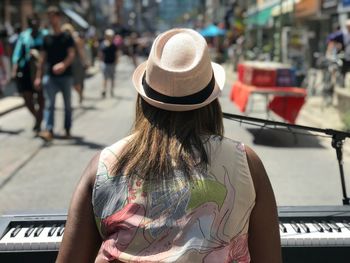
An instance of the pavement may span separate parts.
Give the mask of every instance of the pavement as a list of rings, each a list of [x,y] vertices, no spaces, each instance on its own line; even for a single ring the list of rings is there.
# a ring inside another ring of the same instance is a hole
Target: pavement
[[[344,126],[341,120],[340,115],[338,111],[335,106],[323,107],[321,97],[313,96],[309,96],[306,101],[302,108],[296,121],[296,124],[326,129],[342,130]],[[14,86],[14,83],[11,83],[5,90],[5,96],[2,98],[0,98],[0,116],[1,116],[19,108],[24,107],[23,99],[17,93]],[[234,83],[236,76],[235,72],[232,71],[232,66],[228,64],[223,64],[226,71],[226,83]],[[89,68],[88,72],[88,76],[92,76],[100,70],[97,64],[96,66]],[[350,156],[350,144],[347,140],[344,146],[344,152]],[[273,116],[273,119],[278,121],[281,120],[278,116]]]

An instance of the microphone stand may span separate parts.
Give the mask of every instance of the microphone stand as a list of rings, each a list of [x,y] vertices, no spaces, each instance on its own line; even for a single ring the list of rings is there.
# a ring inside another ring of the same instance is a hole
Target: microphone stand
[[[293,128],[321,133],[332,136],[332,146],[336,151],[340,174],[343,198],[343,205],[350,205],[350,199],[347,195],[345,179],[344,171],[343,166],[343,151],[342,153],[343,142],[346,138],[350,138],[350,133],[331,129],[323,129],[314,127],[299,125],[291,124],[280,122],[263,119],[227,113],[223,112],[223,117],[227,119],[234,120],[246,121],[253,122],[263,123],[265,127],[267,126],[282,127],[286,127],[289,129]]]

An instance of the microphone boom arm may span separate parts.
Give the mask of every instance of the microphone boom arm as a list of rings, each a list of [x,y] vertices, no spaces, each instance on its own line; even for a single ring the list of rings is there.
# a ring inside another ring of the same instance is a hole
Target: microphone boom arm
[[[251,117],[240,115],[232,114],[223,112],[223,117],[227,119],[234,120],[242,120],[251,122],[255,122],[262,123],[264,127],[268,126],[272,126],[276,127],[278,126],[282,127],[297,129],[321,133],[332,136],[332,146],[336,151],[337,158],[339,167],[341,182],[343,197],[343,205],[350,205],[350,199],[347,195],[345,179],[344,171],[343,166],[343,154],[342,150],[343,142],[346,138],[350,138],[350,133],[348,132],[340,131],[332,129],[323,129],[314,127],[299,125],[291,124],[269,120],[259,118]]]

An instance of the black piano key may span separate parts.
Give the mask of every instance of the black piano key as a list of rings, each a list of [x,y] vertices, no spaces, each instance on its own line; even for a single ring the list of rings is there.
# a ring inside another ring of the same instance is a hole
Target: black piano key
[[[341,228],[337,225],[335,221],[331,220],[329,224],[332,228],[333,229],[338,232],[341,232]]]
[[[39,225],[41,226],[37,227],[36,231],[34,233],[34,237],[38,237],[41,233],[43,231],[44,227],[43,225]]]
[[[310,229],[309,228],[302,220],[299,225],[300,225],[300,226],[303,230],[304,232],[309,233],[310,233]]]
[[[26,230],[28,231],[26,231],[24,236],[27,237],[29,237],[31,235],[35,228],[34,225],[32,225]]]
[[[287,233],[287,230],[285,226],[281,223],[279,223],[280,230],[284,233]]]
[[[331,232],[332,232],[332,228],[330,226],[326,221],[322,221],[321,224],[326,231]]]
[[[19,225],[17,225],[10,235],[10,237],[14,237],[18,234],[21,229],[21,226]]]
[[[291,223],[290,223],[292,227],[297,233],[301,233],[300,227],[298,225],[295,221],[291,221]]]
[[[57,229],[57,225],[55,223],[49,231],[48,235],[49,237],[53,236],[53,235]]]
[[[64,227],[66,226],[62,225],[61,225],[58,230],[57,232],[57,236],[62,236],[64,231]]]
[[[312,223],[315,228],[316,228],[318,232],[324,232],[324,230],[320,224],[318,222],[314,221]]]
[[[342,222],[345,227],[350,231],[350,223],[348,221],[344,220],[342,221],[344,222]]]

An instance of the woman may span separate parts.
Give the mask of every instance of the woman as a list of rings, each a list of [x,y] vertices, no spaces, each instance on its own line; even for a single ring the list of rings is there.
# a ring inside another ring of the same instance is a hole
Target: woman
[[[84,173],[73,197],[68,216],[65,233],[56,262],[174,262],[281,262],[280,244],[275,199],[265,170],[259,158],[251,149],[236,141],[223,137],[223,125],[221,108],[217,99],[224,85],[225,74],[223,68],[217,64],[211,63],[207,46],[203,37],[191,29],[173,29],[158,36],[154,42],[148,60],[137,67],[133,76],[133,82],[138,93],[135,124],[131,135],[106,148],[92,159]]]

